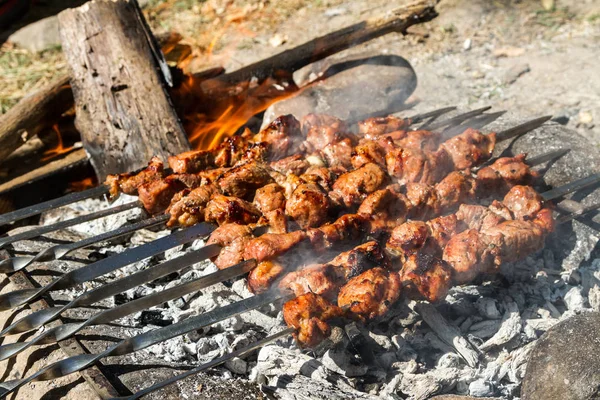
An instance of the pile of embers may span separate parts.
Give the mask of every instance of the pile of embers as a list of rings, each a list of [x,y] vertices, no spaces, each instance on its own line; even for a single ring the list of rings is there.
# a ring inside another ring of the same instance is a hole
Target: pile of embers
[[[584,227],[569,223],[556,228],[569,231],[574,243],[558,243],[548,202],[558,194],[551,191],[537,193],[531,185],[554,184],[551,161],[563,155],[558,138],[546,141],[543,149],[530,146],[543,133],[527,133],[543,121],[485,136],[463,124],[443,131],[411,130],[413,121],[397,118],[370,119],[353,127],[328,117],[309,116],[300,123],[291,117],[280,118],[257,135],[247,134],[228,140],[215,151],[187,153],[170,159],[171,175],[155,162],[141,174],[108,178],[114,193],[119,190],[139,195],[143,207],[171,226],[189,226],[205,221],[220,225],[206,240],[221,247],[210,261],[189,262],[177,272],[129,289],[104,300],[104,305],[113,307],[171,289],[224,269],[234,271],[228,280],[162,301],[160,305],[119,320],[130,332],[119,332],[121,337],[173,324],[265,293],[271,297],[242,313],[150,347],[120,362],[149,363],[148,355],[179,365],[205,363],[280,331],[284,322],[294,328],[296,340],[284,339],[262,348],[256,357],[226,360],[222,375],[241,375],[265,385],[264,390],[292,398],[369,398],[387,395],[423,399],[437,393],[454,392],[482,396],[517,396],[528,356],[537,338],[554,324],[571,314],[600,306],[600,265],[595,261],[573,273],[572,269],[588,257],[596,239]],[[207,249],[200,239],[102,276],[102,280],[88,281],[86,291],[148,269],[158,261],[166,262]],[[168,231],[139,230],[124,244],[83,252],[85,258],[122,251],[167,235]],[[100,200],[87,200],[46,214],[42,224],[65,220],[85,211],[97,211],[107,206]],[[74,228],[87,235],[110,231],[141,215],[136,208],[95,224],[87,223]],[[497,143],[518,136],[522,147],[538,151],[528,156],[492,158]],[[13,242],[15,252],[37,252],[49,244],[42,241]],[[72,289],[52,292],[55,300],[70,299],[86,292]],[[82,318],[91,310],[67,309],[62,316]],[[53,262],[63,273],[74,267],[64,260]],[[131,381],[132,391],[147,386],[147,382]],[[92,330],[115,333],[114,328],[101,326]],[[123,194],[116,203],[129,204],[129,198]],[[230,279],[252,269],[247,278]],[[547,171],[534,171],[537,165],[546,165]],[[502,279],[488,280],[500,271]]]

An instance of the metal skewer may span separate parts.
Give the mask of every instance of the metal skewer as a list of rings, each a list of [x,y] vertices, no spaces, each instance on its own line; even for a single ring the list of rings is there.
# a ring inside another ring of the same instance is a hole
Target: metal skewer
[[[72,243],[56,245],[41,251],[36,256],[21,256],[13,257],[0,261],[0,273],[13,273],[27,267],[32,263],[56,260],[60,259],[75,250],[84,248],[98,243],[110,241],[141,229],[155,227],[165,223],[169,219],[169,215],[161,215],[121,227],[120,228]]]
[[[457,126],[448,127],[442,131],[442,137],[452,137],[458,135],[462,133],[469,128],[478,130],[493,122],[506,113],[506,111],[494,112],[496,113],[483,114],[472,119]]]
[[[96,278],[130,264],[159,254],[169,249],[208,235],[214,230],[214,226],[204,223],[200,223],[143,245],[129,249],[123,252],[67,273],[42,288],[18,290],[0,295],[0,310],[7,310],[34,301],[47,292],[69,288]]]
[[[416,124],[419,123],[424,120],[430,118],[436,118],[442,115],[451,111],[455,110],[457,107],[453,106],[451,107],[447,107],[432,111],[419,114],[417,114],[414,116],[409,118],[412,122],[412,124]]]
[[[458,125],[467,120],[471,118],[479,115],[492,108],[491,106],[481,108],[461,114],[449,119],[443,121],[435,122],[428,124],[426,123],[418,129],[424,130],[428,130],[433,131],[440,128],[447,126],[451,126]]]

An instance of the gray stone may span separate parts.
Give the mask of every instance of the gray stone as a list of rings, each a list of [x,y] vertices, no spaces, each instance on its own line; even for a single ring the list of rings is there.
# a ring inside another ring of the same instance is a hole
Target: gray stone
[[[507,71],[504,78],[504,83],[507,84],[511,84],[515,82],[520,77],[526,73],[530,72],[530,66],[527,64],[517,64],[515,65],[509,69]]]
[[[59,33],[58,19],[57,16],[51,16],[46,18],[39,20],[20,29],[12,34],[8,39],[8,41],[17,45],[20,47],[33,52],[38,52],[50,49],[61,45]]]
[[[409,63],[401,57],[393,55],[364,58],[361,64],[354,66],[356,59],[343,61],[352,67],[342,70],[312,85],[293,97],[277,102],[267,109],[264,116],[263,127],[280,115],[292,114],[299,119],[310,113],[322,113],[332,115],[342,119],[354,119],[367,116],[376,111],[398,109],[416,88],[417,80],[414,71]],[[337,70],[342,63],[330,66],[329,70]]]
[[[600,385],[600,341],[597,336],[600,329],[600,314],[591,312],[567,319],[553,327],[539,339],[531,354],[526,370],[521,393],[523,400],[545,399],[578,400],[597,398]]]

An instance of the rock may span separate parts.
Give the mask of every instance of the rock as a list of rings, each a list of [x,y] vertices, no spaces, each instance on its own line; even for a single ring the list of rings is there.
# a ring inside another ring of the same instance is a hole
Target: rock
[[[578,400],[596,398],[600,384],[600,342],[597,335],[600,330],[600,313],[591,312],[572,317],[561,322],[552,328],[539,339],[532,352],[526,369],[521,395],[523,400],[545,399]]]
[[[225,362],[225,367],[233,373],[236,374],[245,374],[247,370],[247,362],[244,360],[237,357],[234,358]]]
[[[349,377],[363,376],[368,371],[368,366],[355,357],[345,349],[340,350],[330,349],[324,355],[322,361],[324,366],[331,371]]]
[[[440,396],[435,396],[430,399],[431,400],[491,400],[498,399],[500,398],[484,397],[461,396],[459,395],[438,395]]]
[[[581,290],[578,286],[573,286],[564,296],[564,301],[568,309],[572,311],[578,312],[584,310],[586,307],[586,301],[582,294]]]
[[[493,386],[487,381],[479,379],[474,381],[469,384],[469,394],[479,398],[493,394],[494,390]]]
[[[343,119],[361,118],[377,111],[398,109],[416,88],[417,80],[414,70],[404,58],[393,55],[365,57],[361,59],[345,60],[327,68],[329,77],[312,85],[295,96],[275,103],[266,110],[263,121],[263,128],[279,115],[292,114],[299,119],[310,113],[324,113]],[[314,69],[318,68],[322,64],[318,64]]]
[[[504,47],[496,49],[492,52],[495,57],[517,57],[522,55],[525,53],[525,49],[516,47],[512,47],[511,46],[507,47]]]
[[[8,41],[17,45],[20,47],[33,52],[38,52],[50,49],[61,45],[59,33],[58,20],[57,16],[52,16],[37,21],[22,28],[12,34],[8,39]]]
[[[505,84],[511,84],[515,82],[520,77],[526,73],[530,72],[530,68],[529,64],[524,63],[522,64],[517,64],[507,70],[503,80]]]

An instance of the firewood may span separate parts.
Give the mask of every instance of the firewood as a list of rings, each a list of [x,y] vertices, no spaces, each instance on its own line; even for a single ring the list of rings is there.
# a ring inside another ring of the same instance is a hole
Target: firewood
[[[90,156],[90,161],[101,181],[107,174],[134,170],[143,167],[153,155],[164,157],[191,149],[189,143],[167,93],[164,64],[160,64],[158,58],[160,53],[135,0],[95,0],[73,9],[67,9],[59,14],[60,33],[64,52],[70,68],[71,84],[76,104],[76,127],[80,131],[85,148]]]

